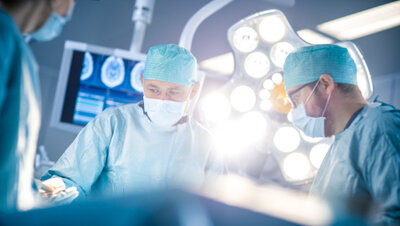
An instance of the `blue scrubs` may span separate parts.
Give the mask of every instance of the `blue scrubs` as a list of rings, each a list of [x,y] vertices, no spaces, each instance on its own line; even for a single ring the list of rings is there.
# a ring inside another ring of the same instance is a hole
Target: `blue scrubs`
[[[328,152],[317,174],[310,191],[311,194],[325,198],[329,200],[345,200],[351,198],[366,198],[372,200],[382,208],[378,221],[381,223],[391,224],[400,224],[400,110],[394,108],[393,106],[382,103],[367,104],[354,120],[349,127],[335,137],[335,141]]]
[[[24,41],[17,27],[10,16],[5,12],[0,9],[0,211],[12,211],[18,209],[30,209],[34,204],[32,185],[34,156],[35,154],[41,118],[39,88],[37,74],[37,64],[29,48]]]
[[[200,124],[190,119],[173,127],[165,128],[158,127],[150,121],[143,108],[143,102],[137,104],[133,104],[107,109],[90,122],[78,135],[74,141],[42,180],[54,176],[61,177],[68,187],[73,186],[77,187],[80,197],[84,197],[91,193],[106,195],[125,194],[131,192],[138,192],[153,189],[158,189],[174,187],[193,189],[199,188],[208,177],[223,173],[225,169],[220,157],[214,152],[210,134]]]

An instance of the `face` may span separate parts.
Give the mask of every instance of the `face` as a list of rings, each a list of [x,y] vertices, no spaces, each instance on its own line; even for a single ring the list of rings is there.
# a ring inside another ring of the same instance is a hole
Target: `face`
[[[144,95],[148,98],[164,100],[167,100],[179,102],[183,102],[188,100],[192,98],[192,94],[193,86],[186,86],[178,84],[163,81],[153,80],[143,80]]]
[[[327,99],[324,94],[322,90],[321,82],[317,83],[314,82],[310,84],[301,85],[293,87],[287,90],[289,100],[294,108],[298,106],[303,103],[305,107],[307,115],[311,117],[321,117],[323,113],[323,109],[325,106]],[[315,86],[315,90],[313,90]]]
[[[69,11],[72,6],[74,2],[74,0],[54,0],[53,3],[54,1],[53,7],[55,12],[57,12],[60,16],[65,17]]]
[[[59,14],[60,16],[65,17],[74,3],[76,1],[72,0],[44,0],[46,1],[41,1],[39,2],[34,6],[38,15],[38,22],[36,26],[33,30],[34,31],[35,31],[41,28],[45,23],[50,16],[53,11]],[[29,31],[27,32],[31,32],[33,31]]]

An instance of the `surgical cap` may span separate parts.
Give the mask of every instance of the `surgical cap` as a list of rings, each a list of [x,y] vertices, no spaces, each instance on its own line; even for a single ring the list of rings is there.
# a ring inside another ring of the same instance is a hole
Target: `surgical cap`
[[[160,45],[151,47],[147,55],[143,76],[144,80],[156,80],[169,82],[187,86],[193,85],[197,80],[197,62],[194,56],[186,49],[173,44],[167,44],[165,45]]]
[[[328,44],[322,44],[320,45],[307,46],[300,48],[288,55],[284,64],[284,82],[286,90],[292,87],[310,83],[318,80],[322,74],[329,74],[335,83],[343,83],[357,85],[356,66],[347,49],[336,45]]]

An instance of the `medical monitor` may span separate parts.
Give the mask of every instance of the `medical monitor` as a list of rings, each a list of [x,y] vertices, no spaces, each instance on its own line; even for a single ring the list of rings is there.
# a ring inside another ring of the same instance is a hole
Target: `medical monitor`
[[[144,68],[145,55],[124,50],[107,48],[78,42],[66,41],[63,54],[51,120],[51,126],[56,128],[73,132],[77,132],[97,115],[107,108],[141,101],[143,97],[143,88],[140,76]]]

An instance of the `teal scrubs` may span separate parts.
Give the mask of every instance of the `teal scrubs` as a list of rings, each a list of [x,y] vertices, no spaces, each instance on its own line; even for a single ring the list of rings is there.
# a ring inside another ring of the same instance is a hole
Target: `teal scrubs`
[[[84,197],[90,194],[99,194],[103,196],[125,194],[131,192],[140,192],[155,189],[171,188],[196,189],[201,187],[204,181],[224,172],[225,168],[222,160],[213,149],[211,137],[207,130],[189,117],[184,121],[176,126],[165,128],[158,127],[150,121],[143,108],[143,102],[107,109],[101,113],[84,128],[61,157],[42,179],[46,179],[54,176],[61,177],[68,187],[73,186],[77,187],[80,197]]]
[[[0,211],[5,212],[10,211],[28,209],[34,205],[34,201],[32,189],[33,166],[40,124],[41,115],[40,104],[40,92],[37,75],[37,64],[29,48],[23,39],[17,27],[10,16],[4,11],[0,10]]]
[[[356,198],[368,199],[371,200],[380,207],[379,216],[377,220],[380,223],[394,225],[400,224],[400,111],[392,106],[382,103],[373,103],[365,106],[347,129],[336,135],[335,140],[322,163],[311,188],[310,193],[330,200],[346,200]]]

